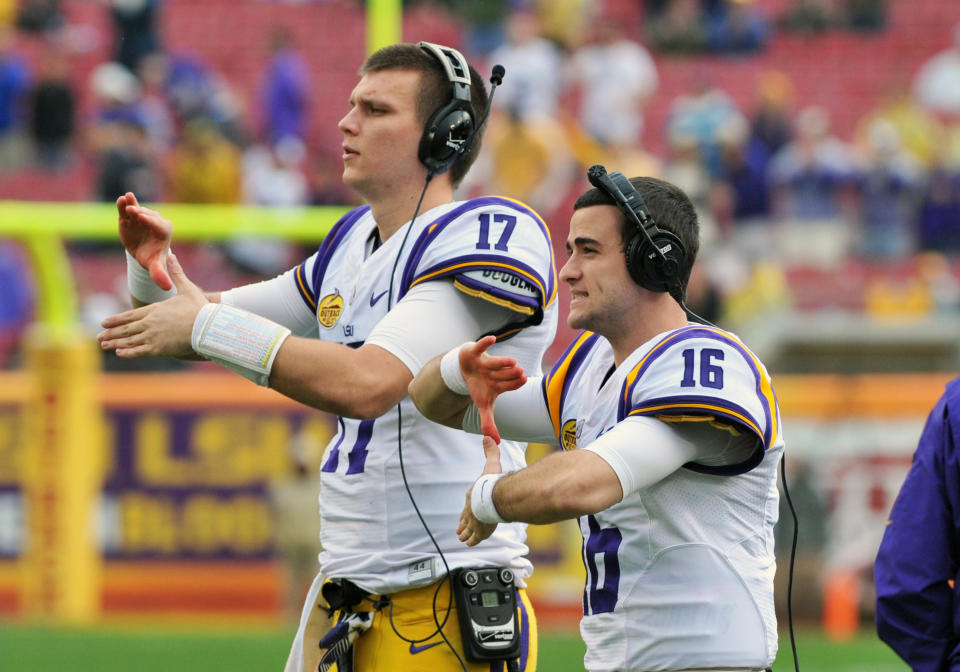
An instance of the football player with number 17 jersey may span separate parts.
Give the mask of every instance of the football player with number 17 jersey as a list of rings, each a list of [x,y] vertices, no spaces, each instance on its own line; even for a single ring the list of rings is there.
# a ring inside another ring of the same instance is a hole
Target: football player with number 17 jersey
[[[320,338],[352,347],[362,344],[381,346],[416,371],[424,364],[396,334],[399,316],[429,329],[443,329],[445,321],[457,315],[439,313],[429,303],[450,284],[475,302],[484,300],[507,318],[493,331],[506,349],[536,371],[556,321],[549,234],[540,218],[526,206],[504,198],[486,197],[439,206],[423,213],[371,253],[376,225],[367,206],[354,209],[335,226],[318,252],[296,269],[295,276],[303,304],[316,314]],[[369,592],[385,595],[415,585],[433,583],[444,569],[410,504],[400,471],[398,450],[402,449],[406,476],[428,528],[436,535],[451,568],[479,563],[514,568],[520,577],[530,574],[522,525],[503,526],[487,549],[468,549],[457,543],[450,524],[457,512],[451,508],[472,481],[473,469],[482,467],[483,456],[476,438],[425,420],[407,398],[377,419],[338,418],[339,430],[327,449],[321,469],[321,565],[327,578],[346,577]],[[506,462],[517,468],[524,464],[524,446],[513,442],[504,448]]]
[[[492,664],[467,660],[447,573],[462,568],[500,568],[511,580],[503,593],[515,595],[518,652],[510,661],[526,672],[536,670],[536,621],[524,589],[531,570],[522,522],[503,526],[481,550],[462,547],[454,531],[460,496],[483,466],[484,456],[476,438],[425,420],[407,398],[407,384],[426,362],[461,342],[490,334],[498,336],[502,350],[536,371],[556,329],[556,277],[549,233],[540,217],[525,205],[497,196],[455,202],[453,192],[477,155],[487,97],[482,79],[456,50],[424,42],[386,46],[366,59],[339,127],[343,135],[343,181],[368,202],[344,215],[308,260],[276,278],[214,294],[202,294],[168,253],[173,225],[128,194],[118,200],[121,236],[129,254],[131,292],[144,306],[105,320],[100,344],[122,356],[203,356],[309,406],[336,414],[338,430],[322,457],[320,502],[322,550],[319,573],[305,601],[301,622],[286,667],[287,672],[398,670],[489,670]],[[524,446],[504,444],[504,461],[511,469],[524,466]],[[171,297],[159,291],[167,268],[178,293]]]

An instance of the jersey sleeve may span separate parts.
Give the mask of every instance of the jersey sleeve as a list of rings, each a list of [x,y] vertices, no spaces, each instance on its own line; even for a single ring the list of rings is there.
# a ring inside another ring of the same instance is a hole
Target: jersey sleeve
[[[477,338],[479,334],[492,333],[509,319],[509,311],[499,306],[475,300],[455,290],[449,281],[420,284],[414,288],[380,320],[364,343],[385,349],[406,365],[413,375],[417,374],[429,360],[457,345]],[[443,325],[437,328],[436,315],[444,315]]]
[[[549,232],[545,224],[536,212],[519,202],[500,197],[485,197],[464,202],[430,223],[415,241],[402,275],[400,297],[418,284],[441,278],[452,278],[457,289],[465,293],[508,308],[521,317],[510,326],[514,330],[542,322],[544,311],[556,298],[556,272]],[[510,333],[497,333],[501,339]]]
[[[271,279],[237,287],[221,292],[219,301],[224,304],[239,307],[276,322],[291,329],[292,333],[298,336],[317,336],[317,320],[314,312],[301,300],[303,296],[299,290],[297,275],[299,266]],[[307,260],[306,265],[312,260]]]
[[[669,333],[648,351],[646,355],[627,372],[621,391],[617,421],[633,416],[651,416],[667,422],[711,422],[716,428],[738,435],[746,433],[756,438],[756,449],[747,457],[734,464],[710,465],[694,462],[685,465],[692,470],[720,475],[731,475],[748,471],[761,462],[765,451],[776,441],[779,430],[779,414],[771,380],[761,362],[734,336],[722,330],[704,327],[690,327]]]

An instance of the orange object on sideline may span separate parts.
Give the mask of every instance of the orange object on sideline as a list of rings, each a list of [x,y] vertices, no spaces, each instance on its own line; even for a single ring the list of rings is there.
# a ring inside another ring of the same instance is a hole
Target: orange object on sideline
[[[836,571],[827,576],[824,586],[823,615],[823,627],[828,637],[833,640],[843,642],[851,640],[859,630],[860,624],[860,612],[859,608],[860,588],[859,579],[853,571]]]

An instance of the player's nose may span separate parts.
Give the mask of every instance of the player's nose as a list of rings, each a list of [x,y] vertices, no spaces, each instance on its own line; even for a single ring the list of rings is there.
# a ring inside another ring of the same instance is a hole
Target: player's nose
[[[353,107],[337,124],[339,130],[346,135],[356,135],[358,131],[358,125],[356,115],[356,107]]]
[[[561,281],[569,283],[575,280],[579,277],[579,269],[573,257],[570,257],[561,268],[558,275]]]

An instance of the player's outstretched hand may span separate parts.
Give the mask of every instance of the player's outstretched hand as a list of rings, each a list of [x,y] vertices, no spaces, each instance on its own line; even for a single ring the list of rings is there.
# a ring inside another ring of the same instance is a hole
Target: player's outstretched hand
[[[167,261],[172,235],[172,223],[161,216],[157,211],[141,206],[132,192],[128,192],[117,199],[119,237],[127,250],[143,267],[148,269],[153,282],[164,290],[169,290],[173,285],[167,270]]]
[[[207,301],[201,290],[187,278],[175,255],[170,253],[167,258],[169,276],[179,292],[176,296],[161,302],[151,304],[106,318],[102,323],[104,330],[97,337],[103,350],[114,350],[119,357],[132,358],[155,356],[190,357],[194,355],[191,342],[193,324],[199,310]]]
[[[466,492],[466,504],[460,516],[457,534],[460,541],[471,547],[490,537],[497,527],[496,523],[483,523],[474,516],[471,506],[471,501],[473,486]],[[483,446],[486,458],[485,466],[481,475],[494,474],[502,472],[500,449],[498,443],[488,436],[483,436]]]
[[[480,339],[476,343],[463,345],[459,352],[460,366],[472,398],[480,413],[482,434],[493,439],[495,446],[501,440],[494,418],[494,402],[501,393],[520,388],[527,379],[516,359],[511,357],[490,355],[487,351],[496,341],[496,337],[491,335]]]

